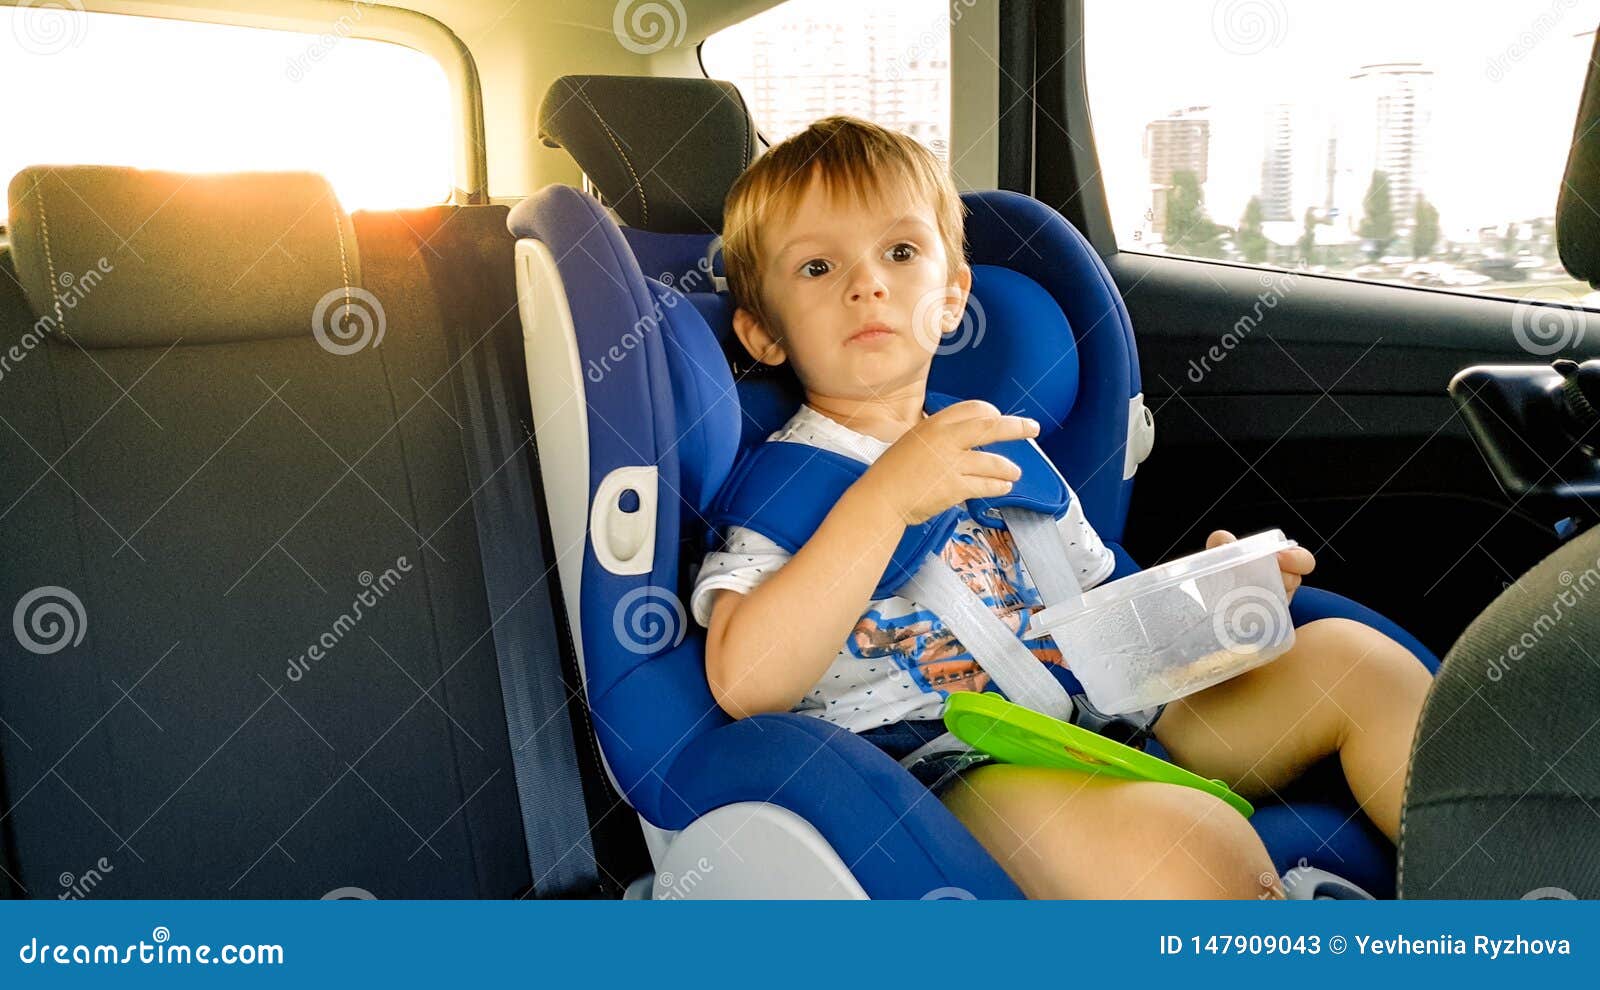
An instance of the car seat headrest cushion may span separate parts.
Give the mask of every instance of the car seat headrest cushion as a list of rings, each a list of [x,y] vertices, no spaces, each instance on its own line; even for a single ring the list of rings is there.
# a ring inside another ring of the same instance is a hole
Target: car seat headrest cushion
[[[1041,422],[1041,435],[1058,429],[1071,411],[1078,389],[1079,365],[1073,332],[1059,305],[1043,287],[1028,277],[1005,267],[974,264],[972,288],[961,323],[941,338],[929,377],[929,390],[966,399],[984,399],[1005,413],[1028,416]]]
[[[381,309],[360,286],[360,267],[353,227],[326,179],[310,172],[191,174],[103,166],[32,166],[19,171],[9,186],[11,239],[17,272],[30,306],[46,330],[87,348],[159,346],[319,335],[336,344],[362,321],[382,320]]]
[[[759,138],[741,95],[730,82],[700,78],[567,75],[554,80],[540,107],[539,133],[544,145],[566,149],[627,226],[660,233],[718,233],[722,229],[724,201],[734,182],[757,155]]]

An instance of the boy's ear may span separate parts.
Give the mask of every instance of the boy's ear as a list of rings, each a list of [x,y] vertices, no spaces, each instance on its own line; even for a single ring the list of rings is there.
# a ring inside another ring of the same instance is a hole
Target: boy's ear
[[[960,291],[955,294],[959,297],[953,299],[955,318],[952,324],[959,324],[963,314],[970,293],[972,281],[972,273],[970,265],[963,262],[955,278],[954,287]]]
[[[780,366],[787,358],[786,352],[782,346],[753,315],[742,306],[735,310],[733,317],[733,327],[736,335],[748,353],[758,361],[769,366]]]
[[[949,281],[923,298],[918,304],[913,314],[913,336],[929,353],[937,353],[944,336],[961,325],[972,284],[972,274],[970,266],[964,262]]]

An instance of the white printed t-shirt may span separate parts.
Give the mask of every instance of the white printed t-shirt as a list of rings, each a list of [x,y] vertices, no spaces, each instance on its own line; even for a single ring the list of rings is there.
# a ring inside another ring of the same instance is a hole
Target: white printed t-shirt
[[[903,720],[941,718],[949,691],[983,690],[989,677],[935,614],[906,598],[894,595],[871,601],[846,642],[821,679],[793,710],[858,732]],[[1009,530],[981,525],[960,505],[961,517],[942,557],[1009,627],[1023,633],[1034,611],[1044,604],[1025,570]],[[707,554],[697,575],[689,606],[696,621],[707,626],[716,590],[725,588],[748,594],[792,556],[765,536],[735,525],[722,534],[721,548]],[[892,445],[844,426],[803,404],[799,412],[767,440],[808,444],[870,464]],[[1116,564],[1112,553],[1087,521],[1075,493],[1058,522],[1068,543],[1067,553],[1084,590],[1104,581]],[[1064,664],[1060,650],[1049,636],[1026,641],[1040,661]]]

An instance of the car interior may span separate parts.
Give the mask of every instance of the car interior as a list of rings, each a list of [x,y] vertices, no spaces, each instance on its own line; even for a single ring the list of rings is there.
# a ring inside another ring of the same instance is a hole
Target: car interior
[[[1250,817],[1280,873],[1307,869],[1376,898],[1520,897],[1541,889],[1600,896],[1591,847],[1600,789],[1600,665],[1594,604],[1600,344],[1588,338],[1600,295],[1600,86],[1589,85],[1600,7],[1579,3],[1537,41],[1568,85],[1536,119],[1561,119],[1533,209],[1470,241],[1438,193],[1451,248],[1423,247],[1424,198],[1388,234],[1373,228],[1373,186],[1332,180],[1342,140],[1262,119],[1135,92],[1219,58],[1217,73],[1281,72],[1315,27],[1271,3],[1266,33],[1228,23],[1225,0],[1194,16],[1158,2],[1142,18],[1196,16],[1209,33],[1181,67],[1108,0],[971,0],[865,5],[816,0],[375,4],[298,0],[0,2],[18,66],[61,94],[8,126],[0,169],[9,185],[0,243],[0,592],[13,624],[0,641],[0,891],[13,898],[1021,898],[1005,868],[901,766],[861,739],[794,712],[733,719],[713,701],[704,670],[705,631],[685,611],[718,498],[741,454],[780,427],[801,401],[793,373],[752,362],[735,337],[720,244],[727,191],[767,146],[826,113],[944,114],[904,128],[935,148],[962,190],[978,345],[940,348],[931,387],[1039,419],[1039,443],[1118,558],[1114,579],[1203,548],[1206,532],[1282,529],[1318,556],[1289,610],[1295,624],[1340,615],[1384,631],[1437,675],[1417,738],[1399,850],[1365,820],[1332,763],[1316,766]],[[1295,207],[1326,161],[1328,207],[1269,211],[1202,244],[1173,224],[1194,174],[1161,162],[1197,153],[1220,221],[1233,184],[1271,201],[1274,135],[1294,134]],[[1429,190],[1496,185],[1496,158],[1445,141],[1451,72],[1381,66],[1357,50],[1338,79],[1433,99]],[[1516,51],[1489,67],[1497,95],[1544,70]],[[835,88],[782,77],[775,64],[820,66]],[[1222,179],[1228,140],[1265,155]],[[140,83],[108,51],[163,64]],[[1518,4],[1512,23],[1537,23],[1547,4]],[[1367,207],[1355,224],[1338,195]]]

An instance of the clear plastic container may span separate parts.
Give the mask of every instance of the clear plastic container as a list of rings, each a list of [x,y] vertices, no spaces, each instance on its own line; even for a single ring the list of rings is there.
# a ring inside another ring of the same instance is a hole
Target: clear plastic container
[[[1276,554],[1297,544],[1276,528],[1175,560],[1091,589],[1080,600],[1053,604],[1036,615],[1031,627],[1054,638],[1094,706],[1107,714],[1124,714],[1181,698],[1271,661],[1293,646],[1294,632]]]

